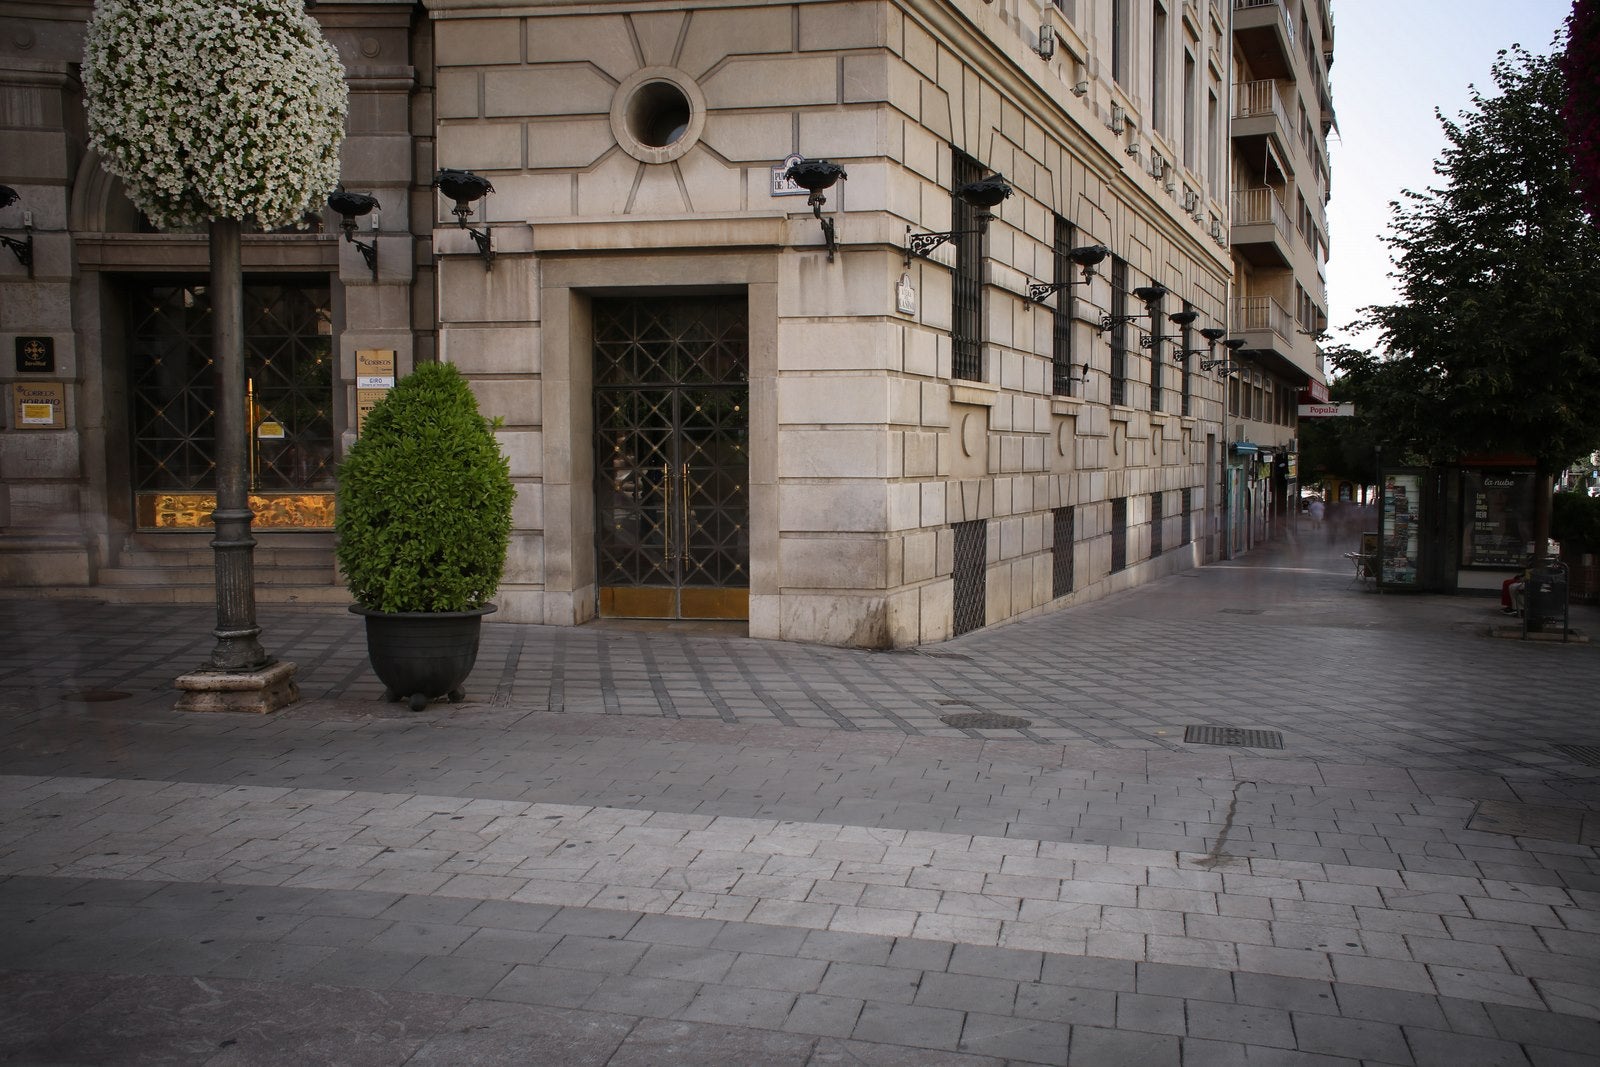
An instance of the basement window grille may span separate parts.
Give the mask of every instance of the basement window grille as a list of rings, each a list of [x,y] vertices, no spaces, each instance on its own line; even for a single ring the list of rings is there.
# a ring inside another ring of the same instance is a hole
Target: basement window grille
[[[1068,595],[1073,591],[1074,583],[1075,508],[1070,505],[1052,510],[1053,528],[1053,597],[1058,598]]]
[[[986,581],[987,543],[985,519],[953,524],[954,538],[953,595],[954,607],[953,634],[958,635],[982,628],[986,622]]]

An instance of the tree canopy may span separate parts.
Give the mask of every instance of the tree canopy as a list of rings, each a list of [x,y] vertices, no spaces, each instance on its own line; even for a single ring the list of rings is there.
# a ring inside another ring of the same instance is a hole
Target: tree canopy
[[[1567,25],[1568,41],[1559,63],[1567,84],[1564,114],[1573,151],[1575,181],[1592,221],[1600,225],[1600,0],[1575,0]]]
[[[1393,230],[1387,239],[1396,269],[1397,303],[1364,308],[1359,327],[1376,329],[1386,355],[1344,350],[1333,358],[1351,390],[1359,391],[1385,443],[1430,461],[1448,461],[1470,452],[1503,451],[1530,455],[1549,471],[1600,444],[1600,234],[1587,218],[1573,181],[1573,158],[1563,114],[1567,84],[1556,60],[1515,47],[1501,52],[1491,71],[1497,95],[1472,90],[1470,107],[1453,121],[1439,115],[1448,144],[1434,168],[1443,185],[1405,193],[1394,209]]]

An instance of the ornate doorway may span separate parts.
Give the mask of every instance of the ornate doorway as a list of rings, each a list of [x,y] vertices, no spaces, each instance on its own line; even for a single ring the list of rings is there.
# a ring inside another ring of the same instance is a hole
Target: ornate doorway
[[[688,619],[747,619],[749,584],[748,443],[748,312],[744,296],[597,299],[594,303],[595,494],[599,614],[609,617]]]
[[[332,414],[332,320],[328,286],[324,284],[245,284],[244,289],[245,360],[248,378],[250,500],[256,528],[324,529],[333,527],[335,438]],[[130,339],[131,460],[137,527],[162,530],[209,529],[215,486],[215,410],[217,379],[211,356],[211,306],[205,282],[175,281],[132,286],[129,291]]]

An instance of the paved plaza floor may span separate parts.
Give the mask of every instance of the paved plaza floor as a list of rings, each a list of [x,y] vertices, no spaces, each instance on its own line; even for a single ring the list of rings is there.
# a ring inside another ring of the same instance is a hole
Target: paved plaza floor
[[[1352,577],[1342,537],[1304,531],[1297,538],[1091,603],[911,651],[867,652],[751,640],[716,628],[488,626],[466,702],[414,712],[382,702],[355,615],[323,606],[263,608],[264,645],[297,666],[302,702],[273,716],[175,713],[172,680],[207,660],[211,610],[0,596],[0,1062],[27,1064],[1117,1065],[1594,1064],[1600,1021],[1600,645],[1505,640],[1493,599],[1375,594]],[[945,718],[984,711],[1027,721],[1008,729],[956,728]],[[1600,611],[1575,606],[1574,625],[1600,634]]]

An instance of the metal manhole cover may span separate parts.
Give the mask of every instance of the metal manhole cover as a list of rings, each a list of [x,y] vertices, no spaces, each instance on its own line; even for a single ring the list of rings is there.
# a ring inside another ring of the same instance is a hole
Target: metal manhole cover
[[[1283,749],[1282,733],[1272,730],[1248,729],[1224,726],[1208,726],[1193,725],[1185,727],[1184,743],[1269,749]]]
[[[64,694],[63,699],[70,702],[92,703],[97,702],[110,702],[128,698],[131,694],[126,692],[111,690],[93,689],[71,691]]]
[[[964,729],[1021,729],[1032,725],[1031,720],[1021,717],[989,712],[973,712],[971,713],[954,713],[940,716],[940,721],[952,727]]]
[[[1559,752],[1578,762],[1591,766],[1600,767],[1600,745],[1581,745],[1565,744],[1552,746]]]

